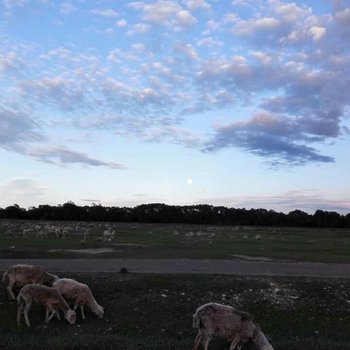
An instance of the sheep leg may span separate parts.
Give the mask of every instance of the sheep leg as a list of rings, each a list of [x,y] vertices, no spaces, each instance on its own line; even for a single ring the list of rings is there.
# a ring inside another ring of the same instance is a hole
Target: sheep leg
[[[202,332],[199,328],[197,335],[195,339],[194,346],[194,350],[197,350],[202,341]]]
[[[204,346],[204,350],[208,350],[208,346],[212,338],[212,335],[206,335]]]
[[[57,316],[58,314],[59,313],[55,310],[50,310],[51,312],[51,314],[48,319],[47,324],[53,317],[54,315],[55,317],[55,314],[59,320],[61,318],[58,318],[60,316]]]
[[[14,287],[15,282],[11,280],[10,280],[8,285],[7,288],[8,291],[12,300],[15,300],[16,298],[12,290],[13,285]]]
[[[21,320],[24,309],[24,304],[22,303],[23,304],[19,305],[17,312],[17,325],[20,325],[21,324]]]
[[[84,307],[83,305],[80,305],[81,315],[82,315],[82,319],[85,320]]]
[[[47,323],[49,322],[49,315],[50,311],[49,308],[46,308],[46,309],[45,323]]]
[[[85,315],[84,312],[83,305],[80,305],[76,303],[73,309],[75,312],[78,306],[80,306],[81,313],[82,319],[86,320],[85,319]]]
[[[24,316],[27,327],[30,327],[30,322],[28,316],[28,312],[30,308],[31,304],[30,302],[28,303],[26,303],[24,309]]]
[[[60,313],[59,315],[59,310],[55,310],[57,311],[55,313],[58,320],[61,320]]]
[[[229,350],[240,350],[241,347],[240,343],[238,346],[238,344],[240,340],[240,338],[238,334],[237,334],[233,340],[230,346]]]

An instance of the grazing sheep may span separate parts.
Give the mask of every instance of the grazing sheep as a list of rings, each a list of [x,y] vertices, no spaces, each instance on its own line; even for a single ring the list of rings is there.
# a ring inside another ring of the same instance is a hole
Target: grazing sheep
[[[108,229],[104,231],[102,237],[103,242],[108,242],[106,241],[111,242],[113,239],[114,241],[115,234],[115,230],[110,230]]]
[[[12,290],[13,286],[21,287],[27,284],[51,284],[60,278],[45,271],[42,267],[33,265],[18,264],[11,266],[8,270],[4,272],[2,282],[5,282],[6,277],[8,277],[9,283],[7,289],[11,297],[11,299],[15,300],[15,296]]]
[[[75,303],[74,310],[79,306],[81,311],[82,318],[85,319],[84,309],[83,308],[86,304],[91,310],[94,313],[102,320],[104,313],[103,307],[98,304],[94,298],[90,289],[87,285],[68,278],[63,278],[56,281],[53,285],[67,300],[74,300]]]
[[[193,327],[199,329],[195,341],[194,350],[197,350],[200,344],[204,342],[204,349],[208,350],[209,343],[213,336],[219,336],[225,338],[231,342],[230,350],[240,350],[243,344],[251,340],[257,350],[272,350],[274,349],[258,326],[253,322],[251,317],[248,313],[242,312],[232,307],[216,303],[208,303],[198,308],[193,316]]]
[[[72,311],[69,306],[57,289],[49,287],[43,285],[33,284],[28,284],[23,287],[20,291],[18,295],[17,299],[19,306],[17,312],[17,324],[20,325],[21,321],[22,314],[24,313],[25,322],[28,327],[30,327],[30,324],[28,316],[28,312],[33,301],[41,304],[46,307],[46,315],[45,322],[48,323],[55,314],[59,320],[60,319],[59,310],[63,310],[64,316],[70,324],[74,324],[76,321],[76,313],[73,309]]]

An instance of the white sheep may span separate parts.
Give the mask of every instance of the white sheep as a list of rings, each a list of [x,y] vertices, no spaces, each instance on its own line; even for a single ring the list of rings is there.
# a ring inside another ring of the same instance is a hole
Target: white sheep
[[[103,307],[98,304],[95,299],[88,285],[79,282],[73,279],[63,278],[56,281],[53,285],[67,300],[74,300],[75,303],[74,310],[79,306],[81,311],[82,318],[85,319],[84,309],[84,305],[87,305],[91,310],[94,313],[102,320],[104,313]]]
[[[32,303],[35,302],[42,304],[46,307],[46,315],[45,322],[48,323],[55,314],[59,320],[60,319],[59,310],[63,310],[64,316],[70,324],[74,324],[76,321],[76,313],[73,309],[72,311],[69,306],[57,289],[49,287],[43,285],[33,284],[29,284],[22,287],[19,293],[17,299],[19,306],[17,312],[17,324],[20,325],[21,321],[22,314],[24,313],[25,322],[28,327],[30,327],[30,322],[28,316],[28,312]]]
[[[60,278],[59,277],[51,274],[44,270],[42,267],[34,265],[19,264],[11,266],[8,270],[4,272],[2,282],[5,282],[6,277],[8,277],[9,283],[7,289],[11,297],[11,299],[15,300],[15,296],[12,290],[13,286],[21,287],[27,284],[51,284]]]
[[[204,349],[208,350],[209,343],[213,336],[219,336],[231,341],[230,350],[240,350],[243,344],[251,340],[257,350],[273,350],[272,346],[259,327],[253,322],[251,317],[248,313],[240,311],[230,306],[214,303],[207,303],[198,308],[193,316],[193,327],[198,329],[198,333],[195,340],[194,346],[194,350],[197,350],[201,343],[204,343]]]
[[[115,230],[110,230],[108,229],[103,232],[102,237],[103,242],[108,242],[106,241],[110,242],[110,241],[114,240],[115,234]]]

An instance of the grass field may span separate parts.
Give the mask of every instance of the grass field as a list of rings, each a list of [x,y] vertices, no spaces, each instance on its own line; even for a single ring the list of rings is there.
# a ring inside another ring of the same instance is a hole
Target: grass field
[[[42,307],[36,305],[30,310],[31,329],[16,326],[16,303],[9,301],[4,287],[1,288],[0,303],[0,348],[9,350],[20,349],[45,349],[60,350],[64,349],[163,350],[191,350],[196,332],[192,327],[192,315],[197,307],[206,302],[215,301],[233,305],[252,314],[255,320],[270,339],[276,350],[350,350],[350,281],[328,279],[236,277],[232,276],[179,275],[95,274],[76,275],[67,273],[64,277],[72,277],[89,284],[98,302],[105,307],[105,318],[99,321],[91,312],[86,312],[87,318],[84,322],[79,317],[77,325],[70,325],[65,321],[52,320],[48,326],[44,324],[45,313]],[[217,339],[211,343],[210,350],[228,350],[229,344],[225,341]],[[248,343],[243,349],[253,349]]]
[[[73,258],[77,257],[114,258],[188,258],[233,259],[238,256],[261,257],[266,259],[279,260],[350,263],[350,230],[346,229],[285,228],[271,227],[248,227],[164,224],[110,223],[61,222],[0,221],[0,258]],[[116,238],[111,241],[103,242],[101,237],[106,228],[115,230]],[[59,230],[65,229],[70,232],[65,239],[53,233],[52,227]],[[89,235],[84,239],[84,232],[89,228]],[[30,231],[24,235],[23,230]]]

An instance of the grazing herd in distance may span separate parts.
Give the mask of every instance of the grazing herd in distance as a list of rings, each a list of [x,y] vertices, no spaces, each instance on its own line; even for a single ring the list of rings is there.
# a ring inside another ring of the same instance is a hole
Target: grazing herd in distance
[[[60,320],[60,311],[64,313],[64,318],[71,324],[75,324],[77,318],[76,309],[80,307],[81,318],[85,320],[84,306],[88,307],[98,318],[102,319],[104,315],[104,309],[96,301],[88,285],[69,278],[61,278],[46,271],[40,266],[21,264],[10,266],[4,273],[1,281],[5,282],[8,278],[7,290],[11,299],[18,301],[17,318],[17,324],[21,325],[22,315],[28,328],[31,326],[28,313],[32,303],[38,303],[44,306],[46,311],[45,322],[47,323],[55,316]],[[248,342],[253,343],[257,350],[273,350],[272,346],[260,328],[253,320],[250,314],[239,310],[231,306],[214,303],[209,303],[198,307],[193,316],[193,328],[199,329],[194,344],[194,350],[198,350],[201,344],[207,350],[211,340],[214,336],[225,338],[231,342],[229,350],[241,350],[242,346]],[[21,287],[17,299],[13,292],[13,287]],[[74,304],[73,308],[68,304],[71,300]]]

